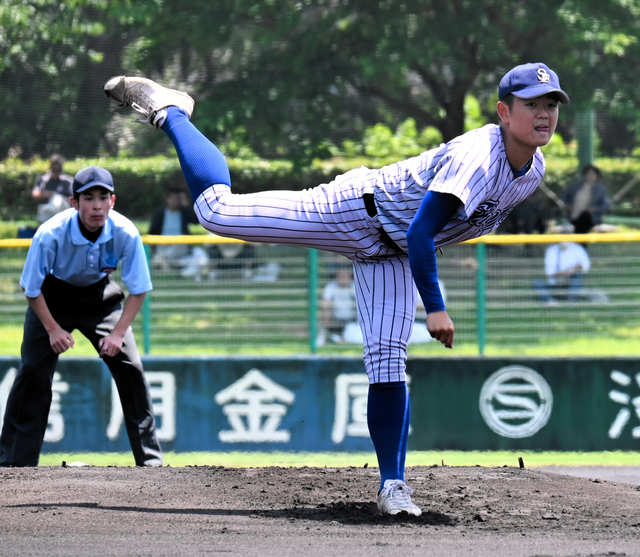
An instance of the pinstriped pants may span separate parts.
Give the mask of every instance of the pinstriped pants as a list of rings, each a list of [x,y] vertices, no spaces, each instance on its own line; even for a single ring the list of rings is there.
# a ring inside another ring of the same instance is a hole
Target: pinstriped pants
[[[196,201],[194,209],[202,226],[215,234],[253,242],[284,244],[334,252],[350,259],[353,263],[359,322],[364,337],[364,362],[370,383],[404,381],[408,342],[412,332],[416,307],[417,293],[410,269],[408,255],[395,251],[382,242],[378,230],[380,226],[377,216],[372,217],[367,213],[362,195],[373,192],[376,171],[362,168],[350,171],[331,182],[305,191],[271,191],[247,194],[234,194],[226,185],[215,185],[204,191]]]

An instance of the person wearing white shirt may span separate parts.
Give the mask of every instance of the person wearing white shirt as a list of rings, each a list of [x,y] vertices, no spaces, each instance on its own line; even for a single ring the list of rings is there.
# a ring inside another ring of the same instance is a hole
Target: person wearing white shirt
[[[561,242],[548,247],[545,253],[545,269],[546,281],[534,279],[534,286],[538,292],[541,301],[551,304],[557,303],[559,298],[565,298],[569,301],[574,301],[579,297],[582,286],[583,275],[588,272],[591,266],[589,255],[583,246],[574,242]]]
[[[321,314],[322,328],[319,345],[324,344],[325,338],[333,342],[344,342],[343,333],[347,324],[357,321],[356,304],[356,293],[353,278],[353,272],[350,266],[343,265],[336,270],[334,279],[325,285],[323,290],[321,302]]]

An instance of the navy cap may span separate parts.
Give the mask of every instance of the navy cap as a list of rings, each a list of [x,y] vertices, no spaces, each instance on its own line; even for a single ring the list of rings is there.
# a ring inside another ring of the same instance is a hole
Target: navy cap
[[[563,104],[569,104],[570,100],[567,94],[561,89],[558,77],[556,73],[543,63],[529,63],[517,66],[508,72],[502,79],[499,85],[499,100],[502,100],[506,95],[510,93],[519,98],[525,99],[529,99],[552,93],[556,93]]]
[[[113,179],[111,173],[105,169],[97,166],[91,166],[81,170],[75,175],[73,183],[73,195],[75,195],[96,186],[102,187],[113,193],[114,189]]]

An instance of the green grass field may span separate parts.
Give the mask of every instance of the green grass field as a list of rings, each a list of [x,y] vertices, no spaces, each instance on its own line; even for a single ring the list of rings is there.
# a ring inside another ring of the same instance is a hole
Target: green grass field
[[[558,337],[541,344],[503,345],[488,342],[484,352],[484,356],[537,356],[541,357],[638,356],[640,352],[640,344],[637,339],[639,334],[637,330],[631,331],[620,329],[619,334],[613,337],[580,338]],[[304,343],[275,345],[257,345],[237,346],[232,349],[215,346],[204,347],[185,344],[181,346],[167,345],[154,345],[151,354],[155,356],[219,356],[223,355],[276,356],[286,356],[309,353],[309,347]],[[425,345],[411,345],[409,349],[409,357],[443,357],[474,356],[478,355],[478,346],[474,343],[457,343],[453,350],[445,350],[439,343],[433,342]],[[0,353],[4,356],[19,356],[23,330],[22,324],[13,326],[0,326]],[[96,351],[80,332],[73,335],[76,343],[74,348],[62,356],[82,357],[96,357]],[[318,349],[320,355],[334,355],[358,357],[362,355],[362,347],[358,345],[332,345]],[[139,340],[139,347],[142,351],[142,342]]]
[[[453,466],[483,466],[488,467],[519,466],[518,457],[522,458],[527,468],[546,466],[640,466],[640,452],[542,452],[520,451],[516,452],[504,451],[492,452],[472,451],[468,452],[454,451],[410,451],[407,456],[406,466],[430,466],[435,464]],[[180,453],[168,452],[164,454],[164,464],[173,467],[198,466],[221,466],[234,468],[278,466],[285,467],[350,467],[377,466],[375,453],[308,453],[274,452],[267,453],[251,452],[210,453],[206,452]],[[79,461],[94,466],[134,466],[133,458],[130,453],[51,453],[41,455],[40,466],[61,466],[63,461],[68,463]]]
[[[630,243],[594,244],[589,249],[594,264],[588,278],[591,283],[609,294],[610,303],[578,303],[549,308],[536,299],[531,284],[532,279],[539,276],[543,246],[535,246],[529,257],[521,246],[489,246],[486,269],[486,302],[481,326],[477,304],[476,257],[475,245],[464,245],[449,249],[437,266],[447,289],[451,314],[456,326],[455,350],[445,350],[436,342],[409,346],[409,357],[441,357],[474,356],[479,354],[480,331],[484,331],[484,356],[538,356],[551,357],[574,356],[640,356],[640,290],[636,287],[640,269],[638,245]],[[197,281],[171,271],[154,271],[154,289],[149,298],[148,313],[142,312],[133,324],[139,347],[149,346],[149,354],[179,356],[264,355],[280,356],[310,354],[311,330],[308,305],[308,270],[307,251],[264,245],[259,248],[259,261],[278,261],[282,268],[278,282],[253,282],[231,277]],[[18,283],[27,249],[7,249],[0,254],[0,355],[19,356],[26,302]],[[361,356],[361,345],[328,344],[316,350],[319,355]],[[95,356],[95,351],[79,333],[74,335],[77,344],[70,356]],[[326,283],[329,261],[323,254],[319,260],[317,275],[319,287]]]

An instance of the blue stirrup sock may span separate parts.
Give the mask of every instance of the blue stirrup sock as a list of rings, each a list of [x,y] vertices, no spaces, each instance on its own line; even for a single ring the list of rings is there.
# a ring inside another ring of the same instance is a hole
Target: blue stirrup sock
[[[205,137],[190,121],[186,113],[177,107],[171,106],[166,109],[167,114],[166,119],[161,129],[165,132],[175,147],[185,179],[194,202],[209,186],[221,184],[231,186],[230,174],[225,158],[218,148]]]
[[[367,419],[370,435],[377,455],[381,478],[381,489],[387,479],[398,479],[404,481],[404,473],[410,421],[410,403],[408,390],[405,381],[373,384],[369,385],[367,415]]]

